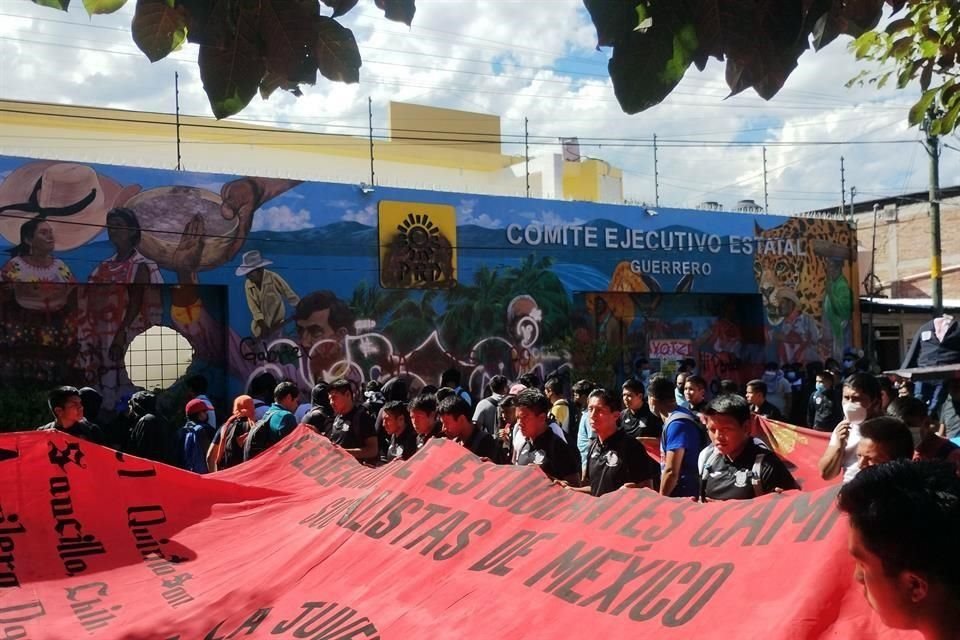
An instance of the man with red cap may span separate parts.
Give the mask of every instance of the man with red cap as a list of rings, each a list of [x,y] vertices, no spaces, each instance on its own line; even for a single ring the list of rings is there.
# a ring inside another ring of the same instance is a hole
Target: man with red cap
[[[208,422],[208,407],[205,401],[199,398],[193,398],[186,404],[185,411],[187,421],[178,433],[176,450],[178,467],[197,473],[207,473],[206,454],[215,434],[215,430]]]

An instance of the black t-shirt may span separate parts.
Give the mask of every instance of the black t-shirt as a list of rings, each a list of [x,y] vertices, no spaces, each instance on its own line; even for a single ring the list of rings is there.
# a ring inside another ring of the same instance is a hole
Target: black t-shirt
[[[739,455],[733,461],[717,453],[713,446],[708,447],[702,454],[703,466],[701,470],[701,496],[713,500],[745,500],[769,493],[778,488],[787,490],[800,488],[782,461],[770,450],[750,440]]]
[[[322,406],[315,406],[303,416],[302,422],[314,428],[317,433],[323,434],[327,434],[334,419],[334,412],[329,408]]]
[[[774,405],[768,401],[765,400],[763,404],[758,407],[750,407],[753,409],[753,413],[772,420],[783,421],[783,416],[780,410]]]
[[[444,437],[441,423],[437,422],[434,426],[433,430],[426,434],[422,434],[416,433],[415,439],[416,447],[418,450],[424,446],[431,439]]]
[[[361,406],[355,405],[351,411],[344,415],[335,417],[325,435],[334,443],[345,449],[358,449],[363,447],[368,438],[376,437],[374,418]]]
[[[640,484],[651,481],[655,484],[659,474],[659,465],[647,452],[645,447],[634,438],[629,436],[622,429],[602,443],[599,437],[593,439],[588,452],[587,475],[592,495],[599,496],[618,489],[628,483]]]
[[[383,430],[379,438],[379,444],[380,460],[383,462],[389,462],[397,458],[404,460],[408,459],[417,452],[418,448],[417,443],[417,435],[412,426],[407,425],[400,434],[393,436]]]
[[[470,437],[465,440],[457,439],[457,442],[479,457],[483,458],[487,458],[496,463],[500,460],[500,449],[495,438],[489,433],[480,428],[474,427],[473,432]]]
[[[548,477],[556,479],[566,479],[571,476],[579,476],[580,467],[579,463],[569,446],[548,427],[542,434],[532,441],[526,440],[517,455],[515,464],[522,466],[533,464],[539,466]]]
[[[644,407],[635,412],[629,409],[622,411],[618,420],[618,425],[621,430],[629,436],[634,438],[641,437],[660,438],[662,431],[662,421],[645,411]]]
[[[84,419],[82,419],[68,429],[65,429],[58,425],[56,421],[45,424],[37,429],[39,431],[59,431],[83,440],[98,444],[104,444],[104,437],[102,432],[98,426]]]

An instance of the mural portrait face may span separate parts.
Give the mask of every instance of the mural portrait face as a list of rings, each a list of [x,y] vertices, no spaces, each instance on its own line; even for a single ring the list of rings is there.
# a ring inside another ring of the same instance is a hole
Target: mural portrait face
[[[297,329],[301,344],[308,353],[315,344],[328,339],[333,340],[338,338],[339,334],[330,326],[330,308],[315,311],[305,318],[296,320]]]
[[[53,252],[55,245],[55,240],[53,228],[48,222],[40,222],[37,226],[31,238],[25,240],[29,246],[31,256],[45,256],[49,255]]]

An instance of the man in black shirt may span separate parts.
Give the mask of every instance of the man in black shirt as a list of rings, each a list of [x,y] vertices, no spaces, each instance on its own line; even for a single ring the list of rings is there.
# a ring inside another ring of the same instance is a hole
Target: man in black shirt
[[[319,382],[311,389],[311,403],[312,407],[304,416],[301,422],[310,426],[319,434],[325,434],[329,431],[335,417],[334,412],[330,404],[328,385],[324,382]]]
[[[658,441],[661,435],[663,424],[661,420],[650,412],[646,405],[644,394],[644,387],[642,382],[631,378],[622,384],[622,395],[624,410],[619,414],[618,425],[628,436],[640,439],[647,438]]]
[[[619,400],[605,389],[597,389],[590,393],[588,404],[588,418],[596,436],[592,441],[588,450],[585,486],[573,489],[568,483],[561,483],[573,490],[598,496],[623,488],[652,487],[659,482],[659,464],[649,456],[644,446],[636,439],[627,435],[618,426],[617,422],[620,412]]]
[[[734,394],[716,397],[705,409],[704,415],[712,444],[702,451],[699,458],[700,481],[700,499],[704,501],[711,500],[750,499],[776,491],[799,489],[798,485],[782,461],[771,451],[754,440],[751,435],[750,422],[751,410],[745,399]]]
[[[549,428],[548,420],[551,404],[547,396],[535,389],[527,389],[519,394],[516,399],[516,416],[524,441],[517,454],[515,464],[522,466],[533,464],[538,466],[549,478],[574,482],[579,478],[579,465],[575,455],[568,445]]]
[[[380,461],[385,462],[390,462],[396,459],[408,460],[417,450],[417,435],[411,423],[405,402],[393,400],[386,403],[382,411],[382,425],[383,431],[380,435],[379,441]]]
[[[103,444],[103,435],[98,426],[84,421],[83,406],[79,390],[74,387],[66,386],[61,386],[50,391],[48,395],[48,405],[55,419],[51,422],[39,427],[38,431],[61,431],[75,437],[99,444]]]
[[[826,432],[832,432],[843,417],[841,405],[834,388],[835,382],[833,374],[829,371],[822,371],[816,374],[816,386],[808,401],[806,425],[810,428]]]
[[[749,403],[751,412],[769,419],[783,421],[783,416],[778,408],[766,399],[767,391],[767,384],[758,378],[747,383],[746,388],[746,401]]]
[[[408,408],[412,425],[416,434],[415,445],[417,450],[423,447],[430,439],[443,437],[442,426],[436,415],[437,407],[436,396],[431,393],[422,393],[409,401]]]
[[[501,450],[493,436],[482,429],[476,427],[470,418],[472,414],[471,407],[461,395],[454,394],[443,399],[438,406],[437,411],[442,423],[444,433],[478,457],[499,463]]]
[[[330,403],[336,415],[326,435],[331,441],[362,462],[375,463],[379,452],[373,417],[362,407],[355,403],[351,383],[344,379],[338,379],[329,385],[329,395]]]

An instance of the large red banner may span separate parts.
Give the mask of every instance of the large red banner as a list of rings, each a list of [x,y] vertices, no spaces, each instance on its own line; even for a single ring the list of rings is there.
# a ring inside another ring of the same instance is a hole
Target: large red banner
[[[451,441],[434,441],[410,460],[375,469],[364,468],[327,441],[303,427],[256,460],[220,474],[199,476],[50,433],[23,433],[0,436],[0,639],[58,639],[90,638],[163,639],[299,638],[337,640],[368,638],[566,638],[591,637],[698,638],[914,638],[883,629],[852,578],[853,564],[846,551],[847,526],[834,507],[836,487],[768,496],[752,501],[704,504],[662,498],[648,490],[625,489],[597,499],[552,485],[536,467],[496,466],[482,462]]]

